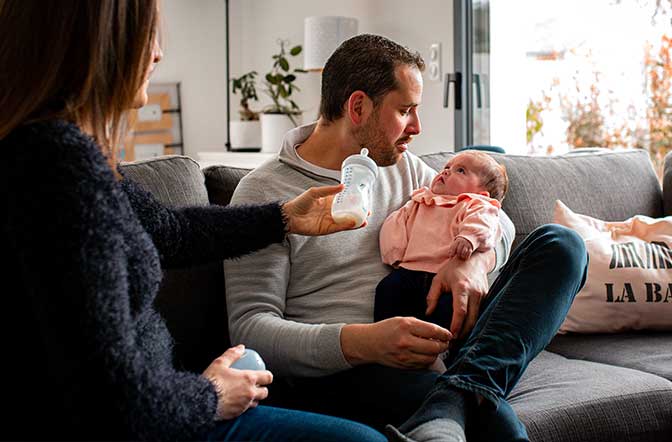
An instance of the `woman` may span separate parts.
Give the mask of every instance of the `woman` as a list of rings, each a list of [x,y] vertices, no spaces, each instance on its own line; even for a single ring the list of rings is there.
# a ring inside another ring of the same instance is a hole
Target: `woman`
[[[0,147],[2,151],[2,199],[7,210],[2,221],[3,251],[10,263],[5,278],[7,289],[1,330],[7,342],[3,354],[3,399],[9,408],[0,434],[3,439],[139,439],[166,440],[209,439],[232,440],[384,440],[381,434],[351,421],[256,405],[266,397],[271,372],[236,370],[228,367],[241,356],[242,346],[229,349],[200,375],[175,370],[171,358],[171,341],[166,326],[152,306],[160,282],[162,266],[186,265],[240,255],[282,240],[287,233],[314,235],[339,231],[353,227],[335,224],[329,214],[332,198],[341,186],[312,189],[287,203],[237,208],[206,207],[170,210],[120,175],[116,168],[116,150],[122,135],[121,122],[127,109],[144,105],[150,73],[162,57],[156,36],[158,13],[157,0],[0,0]],[[27,172],[38,179],[24,179]]]

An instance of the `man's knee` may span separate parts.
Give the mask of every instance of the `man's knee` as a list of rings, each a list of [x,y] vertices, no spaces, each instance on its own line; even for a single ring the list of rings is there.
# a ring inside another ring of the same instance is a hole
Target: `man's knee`
[[[542,241],[544,246],[552,248],[558,253],[562,253],[572,260],[581,260],[585,259],[586,251],[585,244],[582,238],[573,230],[558,224],[546,224],[537,228],[530,234],[537,237],[537,239]]]
[[[531,233],[539,247],[538,251],[542,253],[553,260],[558,272],[564,268],[568,271],[574,269],[577,271],[578,275],[582,276],[587,265],[588,257],[584,241],[575,231],[566,227],[556,224],[547,224],[539,227]]]

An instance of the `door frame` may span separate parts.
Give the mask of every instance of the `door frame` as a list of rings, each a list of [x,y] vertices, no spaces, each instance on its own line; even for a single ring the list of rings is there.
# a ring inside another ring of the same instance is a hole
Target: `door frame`
[[[453,0],[453,13],[454,71],[460,81],[455,82],[454,130],[455,138],[454,142],[455,150],[458,150],[464,146],[473,144],[473,94],[469,93],[472,86],[470,79],[473,78],[473,0]],[[447,73],[446,79],[446,90],[449,86],[449,78]]]

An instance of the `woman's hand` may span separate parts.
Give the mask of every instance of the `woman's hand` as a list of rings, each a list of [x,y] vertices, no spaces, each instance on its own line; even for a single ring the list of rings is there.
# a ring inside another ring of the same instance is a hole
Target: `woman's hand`
[[[336,223],[331,215],[331,208],[334,196],[345,188],[343,184],[332,186],[312,187],[294,199],[285,203],[282,207],[283,212],[287,219],[289,233],[313,236],[333,233],[345,230],[349,230],[355,228],[355,221],[350,221],[342,223]],[[366,222],[361,226],[366,226]]]
[[[202,375],[212,382],[217,392],[218,400],[215,420],[225,420],[232,419],[240,415],[248,409],[256,407],[260,401],[268,397],[268,390],[265,386],[272,382],[273,376],[270,371],[240,370],[229,367],[242,356],[245,347],[240,345],[229,349],[219,357],[213,361]]]

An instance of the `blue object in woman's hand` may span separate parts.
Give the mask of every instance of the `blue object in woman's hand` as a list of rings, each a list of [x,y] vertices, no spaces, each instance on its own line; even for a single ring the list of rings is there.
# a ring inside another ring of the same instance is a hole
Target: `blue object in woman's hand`
[[[236,361],[230,367],[241,370],[265,370],[266,368],[265,364],[263,360],[259,354],[255,350],[249,349],[245,349],[242,356]]]

